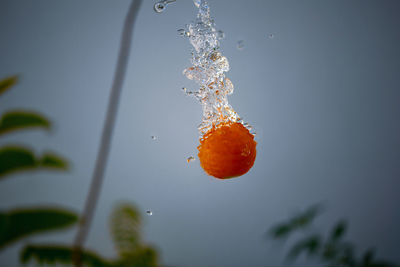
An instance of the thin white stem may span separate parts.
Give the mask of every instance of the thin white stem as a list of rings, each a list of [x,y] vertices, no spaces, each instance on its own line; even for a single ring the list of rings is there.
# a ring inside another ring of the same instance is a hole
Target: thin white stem
[[[101,189],[104,178],[104,174],[111,145],[112,136],[116,118],[122,86],[124,81],[130,50],[134,25],[138,11],[140,7],[142,0],[133,0],[131,4],[125,20],[121,40],[119,54],[113,81],[104,125],[101,138],[100,147],[98,153],[90,187],[76,237],[74,243],[74,247],[77,252],[74,262],[76,266],[81,266],[82,262],[81,261],[80,252],[87,238]]]

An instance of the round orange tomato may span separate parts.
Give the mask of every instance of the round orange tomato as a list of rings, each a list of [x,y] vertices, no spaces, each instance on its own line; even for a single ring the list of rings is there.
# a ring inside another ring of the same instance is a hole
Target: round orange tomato
[[[256,157],[256,142],[253,135],[240,123],[226,123],[215,127],[214,127],[206,133],[200,141],[200,145],[198,147],[199,152],[198,155],[201,166],[207,174],[220,179],[225,179],[240,176],[248,172],[253,165]]]

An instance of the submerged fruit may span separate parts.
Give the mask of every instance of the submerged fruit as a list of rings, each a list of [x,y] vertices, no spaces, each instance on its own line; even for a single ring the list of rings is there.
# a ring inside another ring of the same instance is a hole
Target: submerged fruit
[[[254,141],[254,136],[240,123],[225,123],[209,130],[200,141],[200,145],[198,146],[200,163],[206,173],[217,178],[223,179],[235,177],[242,175],[248,172],[253,165],[256,157],[256,141]]]

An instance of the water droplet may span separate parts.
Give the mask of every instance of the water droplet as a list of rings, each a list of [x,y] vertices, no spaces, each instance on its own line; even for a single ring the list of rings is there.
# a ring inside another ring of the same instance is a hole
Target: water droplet
[[[269,34],[268,37],[269,39],[273,39],[275,37],[274,34]]]
[[[229,78],[225,78],[225,85],[226,91],[228,95],[233,93],[234,89],[234,85],[233,84]]]
[[[225,38],[225,34],[222,30],[218,30],[217,33],[217,38],[221,40]]]
[[[217,64],[219,70],[225,72],[229,71],[229,63],[226,57],[224,56],[222,56],[219,60]]]
[[[154,8],[155,12],[160,13],[164,11],[168,4],[175,2],[177,0],[162,0],[164,1],[160,1],[156,3],[155,2]]]
[[[221,53],[219,52],[214,52],[210,54],[209,59],[213,61],[214,63],[216,60],[221,58]]]
[[[184,29],[180,29],[179,28],[178,33],[180,36],[189,37],[190,36],[190,32],[184,30]]]
[[[191,156],[187,158],[187,163],[189,163],[195,160],[196,159],[192,156]]]
[[[201,3],[201,0],[193,0],[194,3],[197,8],[199,8]]]
[[[237,49],[239,50],[243,50],[244,46],[244,40],[239,40],[237,43]]]
[[[149,216],[153,216],[151,215],[153,214],[151,210],[146,210],[146,214]]]
[[[154,7],[154,11],[158,13],[160,13],[164,11],[167,5],[164,1],[159,2],[155,3]]]
[[[157,138],[157,137],[153,135],[154,136],[151,136],[152,141],[153,140],[156,140]]]

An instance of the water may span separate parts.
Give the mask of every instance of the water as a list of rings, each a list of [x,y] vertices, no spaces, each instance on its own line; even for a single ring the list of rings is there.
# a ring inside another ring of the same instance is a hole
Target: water
[[[166,7],[166,4],[163,2],[157,2],[159,3],[155,3],[154,8],[155,12],[160,13],[164,11]]]
[[[244,48],[244,40],[239,40],[237,43],[237,49],[239,50],[243,50]]]
[[[177,0],[163,0],[165,1],[160,1],[154,4],[154,10],[156,13],[160,13],[164,11],[166,9],[167,5],[176,1]]]
[[[199,8],[201,3],[201,0],[193,0],[194,3],[197,8]]]
[[[194,0],[194,4],[198,9],[197,19],[184,27],[177,32],[182,36],[189,39],[189,41],[193,47],[191,60],[192,66],[183,70],[183,74],[190,80],[195,81],[199,86],[198,91],[189,91],[185,88],[182,90],[188,95],[193,96],[199,100],[202,105],[203,109],[202,123],[198,127],[200,135],[203,135],[213,127],[226,122],[242,122],[239,116],[229,104],[227,97],[234,92],[234,87],[232,82],[226,75],[230,68],[228,59],[224,56],[220,50],[220,40],[224,39],[225,35],[223,31],[216,29],[214,21],[210,14],[209,6],[205,0]]]
[[[222,30],[218,30],[217,33],[217,38],[221,40],[225,38],[225,34]]]
[[[191,34],[183,29],[180,29],[177,31],[179,35],[183,36],[187,36],[187,37]]]

